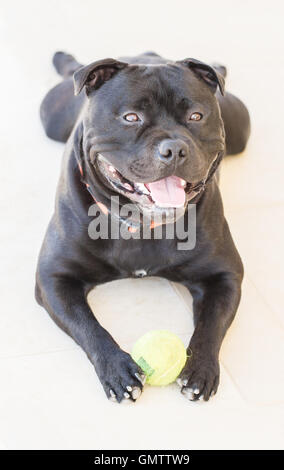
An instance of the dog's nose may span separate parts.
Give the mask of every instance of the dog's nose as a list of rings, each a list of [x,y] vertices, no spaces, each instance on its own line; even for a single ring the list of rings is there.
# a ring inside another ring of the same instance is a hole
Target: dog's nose
[[[187,156],[188,152],[188,148],[187,144],[183,141],[179,139],[175,140],[167,139],[161,142],[158,149],[158,155],[160,159],[166,162],[170,162],[172,160],[176,158],[183,157]]]

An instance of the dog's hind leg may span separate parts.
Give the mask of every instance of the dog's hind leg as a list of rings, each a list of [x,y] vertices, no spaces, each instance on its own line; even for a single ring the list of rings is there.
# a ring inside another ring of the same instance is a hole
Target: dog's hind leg
[[[220,106],[222,118],[224,123],[225,131],[226,154],[231,155],[237,154],[241,152],[245,149],[250,133],[250,119],[248,111],[244,103],[235,96],[230,93],[226,92],[225,96],[222,96],[219,92],[217,95],[218,101]]]
[[[83,65],[78,63],[74,57],[63,52],[56,52],[53,58],[53,63],[58,73],[63,77],[63,81],[50,90],[42,101],[40,108],[40,117],[47,136],[54,140],[62,142],[66,142],[73,128],[82,107],[85,98],[83,93],[77,96],[74,96],[74,90],[72,76],[75,71]]]

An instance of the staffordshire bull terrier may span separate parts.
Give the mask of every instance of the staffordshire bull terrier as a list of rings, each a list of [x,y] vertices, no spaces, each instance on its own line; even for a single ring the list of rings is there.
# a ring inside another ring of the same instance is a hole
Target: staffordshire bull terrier
[[[219,65],[212,66],[191,58],[175,61],[169,61],[152,52],[133,57],[99,60],[83,67],[70,55],[58,51],[52,61],[63,79],[43,100],[40,111],[41,119],[47,136],[61,142],[67,142],[57,191],[55,209],[47,230],[39,257],[36,278],[36,299],[47,311],[56,323],[83,348],[94,367],[108,398],[117,402],[138,400],[146,380],[143,372],[127,352],[123,351],[109,333],[99,324],[87,301],[87,293],[99,284],[128,277],[157,276],[185,285],[193,297],[195,331],[188,347],[188,360],[177,381],[184,396],[190,400],[209,399],[217,390],[219,382],[219,352],[223,338],[235,315],[240,300],[243,267],[225,219],[218,183],[218,167],[225,154],[235,154],[244,150],[250,133],[250,121],[247,109],[239,99],[224,90],[226,68]],[[179,249],[180,235],[167,236],[169,226],[174,229],[182,219],[183,227],[190,225],[190,207],[195,209],[196,237],[190,249]],[[90,236],[90,209],[95,203],[99,213],[100,225],[109,222],[102,236]],[[115,219],[119,230],[112,237],[110,228]],[[114,197],[121,212],[114,213],[111,205]],[[122,212],[129,204],[137,210]],[[160,235],[154,236],[157,227]],[[148,235],[143,237],[146,226]]]

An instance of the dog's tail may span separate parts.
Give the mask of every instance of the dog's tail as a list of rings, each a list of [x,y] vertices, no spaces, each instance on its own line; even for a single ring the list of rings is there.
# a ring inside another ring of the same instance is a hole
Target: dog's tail
[[[71,55],[64,52],[59,51],[54,54],[52,61],[55,68],[58,74],[62,76],[63,78],[67,78],[73,75],[74,72],[83,66]]]

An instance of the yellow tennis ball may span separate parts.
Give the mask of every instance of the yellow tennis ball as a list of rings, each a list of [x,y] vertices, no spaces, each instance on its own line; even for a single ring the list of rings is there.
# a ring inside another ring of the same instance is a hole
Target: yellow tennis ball
[[[186,350],[183,343],[179,337],[172,333],[166,330],[153,330],[142,336],[134,345],[131,355],[134,360],[146,374],[146,382],[151,385],[161,386],[169,384],[176,379],[184,366],[186,361]]]

